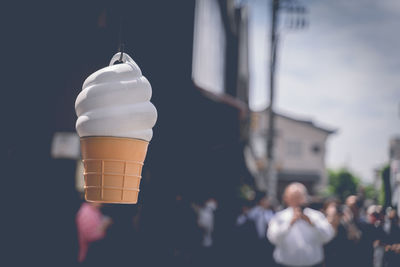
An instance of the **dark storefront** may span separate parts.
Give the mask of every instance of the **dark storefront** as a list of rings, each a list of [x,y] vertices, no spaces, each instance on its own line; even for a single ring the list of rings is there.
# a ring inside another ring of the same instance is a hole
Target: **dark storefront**
[[[239,109],[232,105],[210,99],[194,86],[191,77],[194,11],[195,1],[129,1],[121,3],[80,2],[35,6],[14,7],[9,20],[18,24],[12,36],[6,57],[7,66],[17,71],[20,67],[25,72],[18,72],[7,78],[13,89],[8,88],[5,106],[12,116],[6,116],[5,122],[9,127],[5,138],[6,176],[12,180],[12,187],[19,190],[5,195],[15,202],[8,218],[10,224],[17,224],[21,232],[10,237],[17,251],[28,251],[20,261],[51,262],[56,266],[70,266],[76,258],[77,245],[74,217],[81,201],[74,184],[76,161],[66,159],[51,159],[50,154],[51,139],[56,131],[75,132],[75,121],[74,102],[86,77],[94,71],[107,65],[112,55],[117,52],[121,15],[123,19],[123,37],[126,52],[132,56],[152,85],[153,91],[152,101],[157,108],[159,116],[145,164],[138,206],[142,211],[142,220],[146,243],[143,244],[144,261],[162,261],[166,255],[162,248],[171,238],[165,226],[176,195],[181,194],[193,201],[200,201],[210,196],[217,197],[226,224],[220,234],[228,237],[235,213],[236,190],[242,178],[249,178],[243,162],[243,141],[240,135]],[[121,208],[137,212],[137,207]]]

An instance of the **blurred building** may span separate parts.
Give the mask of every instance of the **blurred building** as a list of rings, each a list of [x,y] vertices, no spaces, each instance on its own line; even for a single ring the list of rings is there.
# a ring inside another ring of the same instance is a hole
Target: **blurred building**
[[[311,194],[315,193],[327,185],[328,180],[325,161],[326,147],[327,138],[336,131],[317,126],[312,121],[299,119],[276,113],[275,140],[274,152],[275,156],[275,169],[278,181],[277,194],[278,198],[281,196],[284,189],[288,184],[295,181],[302,182],[308,189]],[[268,114],[266,109],[264,111],[252,113],[251,120],[249,143],[246,153],[246,161],[256,179],[256,184],[259,190],[267,191],[266,173],[267,161],[266,152],[267,146],[266,139],[268,131]]]
[[[248,10],[246,6],[236,6],[236,1],[228,0],[197,0],[195,3],[193,41],[192,72],[192,82],[203,100],[208,104],[199,110],[198,119],[202,120],[201,132],[207,135],[197,135],[202,139],[195,142],[203,141],[208,144],[201,144],[200,150],[209,149],[204,158],[199,163],[200,171],[205,173],[201,177],[201,182],[197,185],[194,194],[200,193],[203,189],[210,194],[214,194],[222,204],[232,205],[235,200],[237,188],[244,182],[253,180],[245,164],[244,157],[244,148],[248,141],[249,121],[249,105],[248,101],[249,89],[249,63]]]
[[[389,154],[390,164],[390,180],[392,195],[392,204],[393,206],[397,206],[399,214],[400,214],[400,137],[395,137],[390,140],[390,150]]]

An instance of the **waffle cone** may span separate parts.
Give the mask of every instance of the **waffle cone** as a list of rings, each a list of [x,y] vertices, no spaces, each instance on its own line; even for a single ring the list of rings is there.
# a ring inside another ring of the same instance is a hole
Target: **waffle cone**
[[[137,203],[143,163],[147,153],[148,142],[138,139],[111,137],[83,137],[81,140],[81,149],[84,168],[85,190],[85,199],[91,202],[136,204]]]

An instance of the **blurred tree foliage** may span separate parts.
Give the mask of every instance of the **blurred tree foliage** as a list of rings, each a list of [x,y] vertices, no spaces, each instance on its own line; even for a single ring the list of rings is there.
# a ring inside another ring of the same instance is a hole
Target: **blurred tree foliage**
[[[249,201],[253,201],[255,199],[256,193],[253,187],[247,184],[244,184],[239,187],[238,197],[243,200]]]
[[[334,195],[339,198],[343,201],[350,195],[356,194],[358,187],[360,183],[360,179],[353,175],[349,170],[343,168],[336,171],[334,170],[328,170],[329,180],[328,190],[330,194]]]
[[[363,186],[365,195],[366,200],[367,199],[372,199],[376,202],[378,200],[378,196],[380,195],[378,191],[377,191],[373,185],[365,185],[367,186]]]

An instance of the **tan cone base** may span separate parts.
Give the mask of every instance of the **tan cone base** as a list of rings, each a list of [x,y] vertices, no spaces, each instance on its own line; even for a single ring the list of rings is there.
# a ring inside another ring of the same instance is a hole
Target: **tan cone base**
[[[85,199],[90,202],[136,204],[137,203],[143,163],[147,152],[148,142],[138,139],[111,137],[83,137],[81,140],[81,149],[84,168],[85,190]]]

